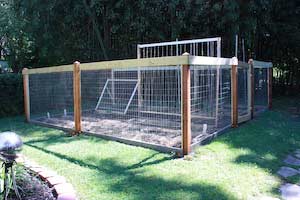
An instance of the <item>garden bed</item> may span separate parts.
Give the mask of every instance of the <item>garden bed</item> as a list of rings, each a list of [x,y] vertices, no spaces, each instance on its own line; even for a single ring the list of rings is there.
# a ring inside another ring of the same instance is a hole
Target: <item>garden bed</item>
[[[40,178],[21,167],[18,167],[17,174],[17,184],[22,200],[42,200],[40,199],[47,200],[55,200],[56,198],[54,197],[52,189],[48,187],[48,185],[40,179]],[[16,200],[18,199],[15,194],[13,190],[11,190],[9,194],[9,196],[8,200]]]

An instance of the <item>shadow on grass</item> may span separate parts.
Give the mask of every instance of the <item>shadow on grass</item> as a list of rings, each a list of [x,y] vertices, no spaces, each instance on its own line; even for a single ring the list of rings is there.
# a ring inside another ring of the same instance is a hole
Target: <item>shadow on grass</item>
[[[168,180],[161,177],[153,176],[148,177],[143,175],[144,169],[139,167],[157,164],[172,159],[172,156],[169,156],[149,162],[147,161],[153,158],[160,153],[155,153],[144,159],[138,163],[130,166],[122,165],[112,158],[104,159],[94,157],[88,159],[93,159],[93,165],[87,160],[82,160],[59,153],[45,149],[30,143],[26,143],[26,145],[58,158],[80,166],[95,171],[95,175],[99,175],[99,184],[104,184],[110,192],[124,194],[128,195],[127,199],[185,199],[228,199],[233,200],[237,199],[232,195],[218,186],[206,183],[207,182],[200,182],[196,184],[188,184],[178,180]],[[104,173],[105,177],[110,176],[110,181],[107,182],[100,179]],[[140,168],[137,172],[135,168]],[[119,181],[112,181],[117,180]]]
[[[108,140],[97,138],[86,136],[84,135],[73,137],[70,136],[70,133],[60,130],[58,130],[54,128],[50,128],[37,125],[34,125],[29,123],[25,123],[24,119],[21,117],[15,117],[11,118],[4,118],[0,119],[0,132],[9,131],[13,131],[20,135],[25,143],[41,143],[46,147],[52,145],[63,143],[69,143],[74,142],[79,140],[83,141],[84,140],[88,140],[91,142],[104,143],[108,142]]]
[[[286,112],[288,107],[293,105],[300,106],[294,101],[282,102],[285,100],[276,100],[274,104],[272,111],[265,112],[258,117],[251,121],[241,125],[238,129],[233,129],[230,133],[219,138],[218,141],[226,144],[233,148],[240,149],[248,149],[250,153],[245,155],[239,155],[233,162],[240,163],[247,163],[254,164],[261,168],[263,168],[275,174],[279,168],[279,167],[283,165],[282,161],[287,155],[295,150],[300,148],[300,120],[298,121],[293,120],[290,113]]]

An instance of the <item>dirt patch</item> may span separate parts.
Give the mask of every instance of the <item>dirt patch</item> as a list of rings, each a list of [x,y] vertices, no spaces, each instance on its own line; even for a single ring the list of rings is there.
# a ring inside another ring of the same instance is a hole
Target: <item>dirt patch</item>
[[[82,127],[83,131],[92,133],[112,136],[155,144],[171,147],[181,147],[181,142],[182,138],[181,131],[181,120],[180,116],[152,115],[138,115],[134,114],[130,115],[125,115],[109,113],[89,112],[84,112],[82,115]],[[192,118],[192,143],[197,142],[202,138],[218,130],[215,126],[215,119]],[[73,116],[53,116],[49,118],[44,117],[34,120],[44,123],[66,128],[74,128]],[[219,127],[224,127],[230,123],[231,119],[229,115],[225,120],[219,120]],[[205,123],[207,127],[206,133],[203,133],[203,126]]]

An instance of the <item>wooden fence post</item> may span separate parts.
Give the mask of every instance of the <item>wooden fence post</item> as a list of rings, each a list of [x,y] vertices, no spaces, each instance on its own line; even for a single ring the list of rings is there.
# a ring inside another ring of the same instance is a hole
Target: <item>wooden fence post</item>
[[[254,117],[254,92],[255,88],[254,79],[254,72],[253,59],[249,59],[248,63],[250,68],[250,72],[251,82],[250,87],[251,85],[251,96],[250,100],[251,100],[250,105],[251,109],[250,107],[251,111],[251,119],[255,118]]]
[[[80,66],[80,62],[76,61],[75,63],[74,61],[73,78],[73,87],[74,105],[74,112],[75,134],[77,134],[81,133],[81,75]]]
[[[233,59],[232,57],[231,75],[231,83],[232,101],[232,127],[235,128],[238,126],[238,90],[237,86],[238,82],[238,68],[237,70],[238,65],[238,61],[236,57],[234,57]]]
[[[268,108],[271,109],[272,109],[272,86],[273,72],[273,68],[268,68]]]
[[[24,108],[26,120],[28,123],[30,120],[30,104],[29,87],[29,79],[28,70],[29,69],[25,68],[22,70],[23,78],[23,85],[24,101]]]
[[[182,145],[183,155],[188,155],[191,151],[191,102],[190,81],[190,66],[188,65],[182,65],[181,74],[181,98],[182,106],[181,104],[182,110]],[[186,53],[182,55],[190,56],[188,55],[190,54]]]

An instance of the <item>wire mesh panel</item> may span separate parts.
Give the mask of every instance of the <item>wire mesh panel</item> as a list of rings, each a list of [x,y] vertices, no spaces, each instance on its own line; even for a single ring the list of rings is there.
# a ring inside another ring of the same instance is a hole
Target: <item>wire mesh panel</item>
[[[174,66],[169,66],[165,67],[153,67],[99,70],[91,71],[81,71],[82,109],[82,123],[83,131],[133,140],[172,147],[181,147],[181,126],[180,83],[177,78],[180,77],[180,67]]]
[[[250,112],[249,89],[249,82],[250,84],[249,77],[249,68],[244,66],[238,66],[238,113],[239,117],[241,116],[248,115]]]
[[[232,98],[231,93],[231,66],[221,66],[220,73],[220,79],[219,83],[220,83],[219,95],[219,99],[218,101],[219,103],[218,108],[219,106],[217,122],[217,127],[221,129],[231,125],[231,114],[232,116],[231,109],[232,108],[231,101]]]
[[[227,126],[231,124],[231,91],[230,87],[231,83],[231,79],[230,68],[224,66],[220,67],[216,66],[202,66],[193,65],[191,68],[191,128],[193,143],[198,141],[210,134],[215,132],[220,129]]]
[[[267,108],[268,104],[268,82],[267,84],[268,78],[268,68],[255,68],[254,71],[254,106],[255,112],[259,112],[264,110]]]
[[[186,52],[187,52],[191,55],[198,56],[202,56],[221,57],[221,38],[206,38],[204,39],[185,40],[181,41],[165,42],[148,44],[144,44],[138,45],[138,53],[137,57],[140,58],[163,57],[168,56],[177,56],[181,55]]]
[[[73,105],[73,72],[61,72],[59,73],[55,73],[33,74],[29,75],[29,86],[30,104],[30,108],[31,119],[37,121],[48,124],[68,128],[74,128]]]

